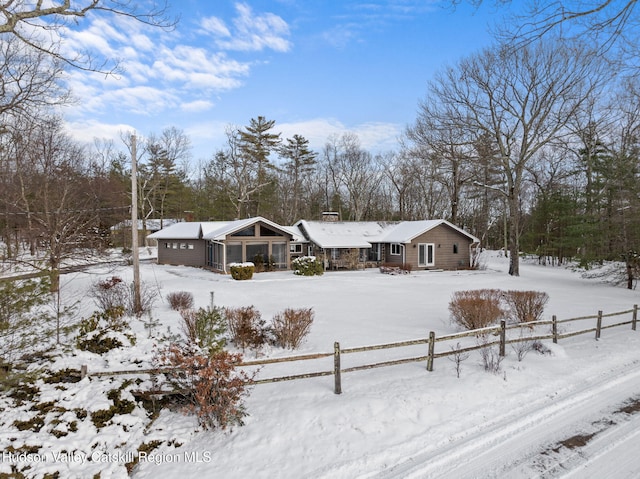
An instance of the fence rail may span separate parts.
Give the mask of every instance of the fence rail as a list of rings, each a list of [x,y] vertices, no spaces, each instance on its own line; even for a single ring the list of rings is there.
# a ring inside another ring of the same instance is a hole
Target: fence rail
[[[595,339],[599,341],[602,330],[630,325],[632,330],[636,331],[638,315],[638,305],[634,305],[632,309],[605,314],[601,311],[593,315],[558,320],[555,315],[549,320],[545,320],[514,324],[508,324],[503,320],[499,325],[457,333],[438,336],[431,330],[428,338],[424,338],[369,346],[341,348],[339,341],[334,343],[334,351],[259,360],[244,361],[238,365],[244,367],[263,366],[273,364],[306,361],[334,357],[333,369],[290,375],[252,380],[252,384],[261,384],[334,375],[334,392],[340,395],[342,391],[342,373],[347,373],[414,362],[427,362],[427,371],[433,371],[434,359],[465,353],[493,346],[499,346],[499,356],[505,356],[506,345],[527,341],[537,341],[550,339],[556,344],[558,340],[595,332]],[[343,355],[354,354],[395,348],[427,345],[427,354],[425,355],[383,361],[343,368],[341,364]],[[79,375],[94,377],[149,374],[154,375],[175,371],[175,368],[140,369],[119,371],[89,372],[87,366],[83,366]],[[469,337],[484,338],[481,344],[460,348],[459,343],[447,350],[435,352],[435,343],[451,342]],[[593,320],[597,320],[595,327],[567,332],[558,332],[558,325],[579,321]],[[518,330],[533,330],[551,324],[551,333],[507,338],[507,331]],[[630,314],[632,319],[611,324],[603,325],[603,319]],[[156,394],[171,394],[170,391],[157,391]],[[491,335],[499,338],[492,341],[488,340]]]

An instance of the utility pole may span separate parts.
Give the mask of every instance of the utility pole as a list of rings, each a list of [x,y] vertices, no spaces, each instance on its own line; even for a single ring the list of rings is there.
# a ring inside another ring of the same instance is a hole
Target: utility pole
[[[142,313],[140,286],[140,276],[138,240],[137,193],[137,155],[136,134],[131,135],[131,153],[132,157],[131,180],[132,193],[131,198],[131,221],[132,243],[133,280],[134,298],[134,313],[138,316]]]

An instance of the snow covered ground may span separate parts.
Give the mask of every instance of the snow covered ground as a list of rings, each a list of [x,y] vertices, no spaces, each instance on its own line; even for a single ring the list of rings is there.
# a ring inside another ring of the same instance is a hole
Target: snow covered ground
[[[640,414],[633,414],[640,400],[640,334],[626,326],[604,330],[599,342],[590,334],[565,339],[556,344],[544,341],[551,354],[530,353],[520,362],[510,348],[498,374],[485,373],[478,351],[462,364],[461,377],[457,379],[453,363],[445,358],[436,359],[432,373],[421,362],[343,374],[341,395],[334,394],[332,376],[254,386],[248,399],[246,424],[227,432],[198,430],[195,418],[165,411],[151,424],[138,406],[129,417],[99,430],[87,419],[78,419],[75,431],[58,438],[45,434],[50,428],[47,422],[40,432],[15,430],[13,420],[27,416],[25,408],[6,409],[0,422],[0,449],[38,444],[40,456],[49,453],[49,462],[32,464],[29,478],[60,469],[65,477],[126,477],[127,454],[144,442],[163,441],[132,470],[135,478],[213,477],[228,478],[492,478],[569,477],[574,478],[639,477],[640,457],[634,452],[640,443]],[[448,301],[455,290],[490,288],[546,291],[550,297],[544,316],[557,315],[559,319],[625,310],[640,302],[640,293],[581,278],[579,273],[563,268],[522,263],[520,278],[508,277],[506,259],[490,253],[484,271],[418,272],[403,276],[382,275],[376,270],[325,273],[322,277],[298,277],[289,272],[263,273],[246,282],[192,268],[142,264],[142,278],[151,289],[161,292],[153,316],[161,321],[153,336],[163,331],[178,332],[178,316],[163,299],[168,292],[184,290],[194,293],[197,307],[209,305],[211,291],[218,306],[255,306],[267,320],[286,307],[313,307],[316,317],[307,341],[296,353],[273,348],[261,351],[260,358],[332,351],[334,340],[346,348],[428,337],[431,329],[440,335],[458,331],[449,321]],[[137,323],[137,346],[99,356],[76,351],[56,360],[56,368],[88,366],[90,371],[146,366],[157,341]],[[69,411],[82,407],[94,411],[105,407],[104,391],[122,385],[115,380],[93,377],[69,385],[62,391],[41,385],[41,399],[56,400]],[[69,301],[80,300],[79,313],[87,316],[94,308],[85,291],[95,281],[116,274],[130,281],[131,273],[126,267],[103,266],[65,276],[63,290]],[[331,369],[332,357],[310,363],[291,363],[262,369],[261,377]],[[343,367],[390,358],[427,354],[420,347],[369,354],[343,356]],[[79,461],[53,461],[55,451],[77,452]],[[594,322],[565,328],[593,328]],[[0,472],[8,472],[9,462],[2,460]]]

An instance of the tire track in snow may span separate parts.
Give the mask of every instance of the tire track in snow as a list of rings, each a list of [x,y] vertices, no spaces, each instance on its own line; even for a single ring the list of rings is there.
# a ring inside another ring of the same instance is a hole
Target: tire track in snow
[[[539,401],[486,422],[444,444],[440,443],[426,451],[413,456],[386,471],[366,476],[382,479],[416,479],[444,477],[468,478],[531,477],[532,469],[522,470],[522,464],[528,462],[538,454],[542,448],[559,436],[564,437],[587,419],[601,416],[602,410],[640,392],[640,370],[631,370],[628,363],[616,370],[601,375],[595,380],[571,391],[565,391],[553,404],[541,405]]]
[[[594,438],[572,456],[563,461],[560,466],[566,468],[566,461],[570,464],[569,471],[563,470],[557,477],[564,479],[598,479],[615,474],[616,479],[637,478],[640,470],[640,459],[636,452],[640,446],[640,415],[632,413],[632,417],[627,417],[618,423],[596,434]]]

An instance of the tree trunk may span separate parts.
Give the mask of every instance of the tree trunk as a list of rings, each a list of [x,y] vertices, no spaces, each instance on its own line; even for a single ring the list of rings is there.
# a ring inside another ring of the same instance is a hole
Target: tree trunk
[[[512,187],[508,198],[509,210],[509,257],[509,275],[514,276],[519,276],[519,230],[520,214],[518,200],[518,195]]]

